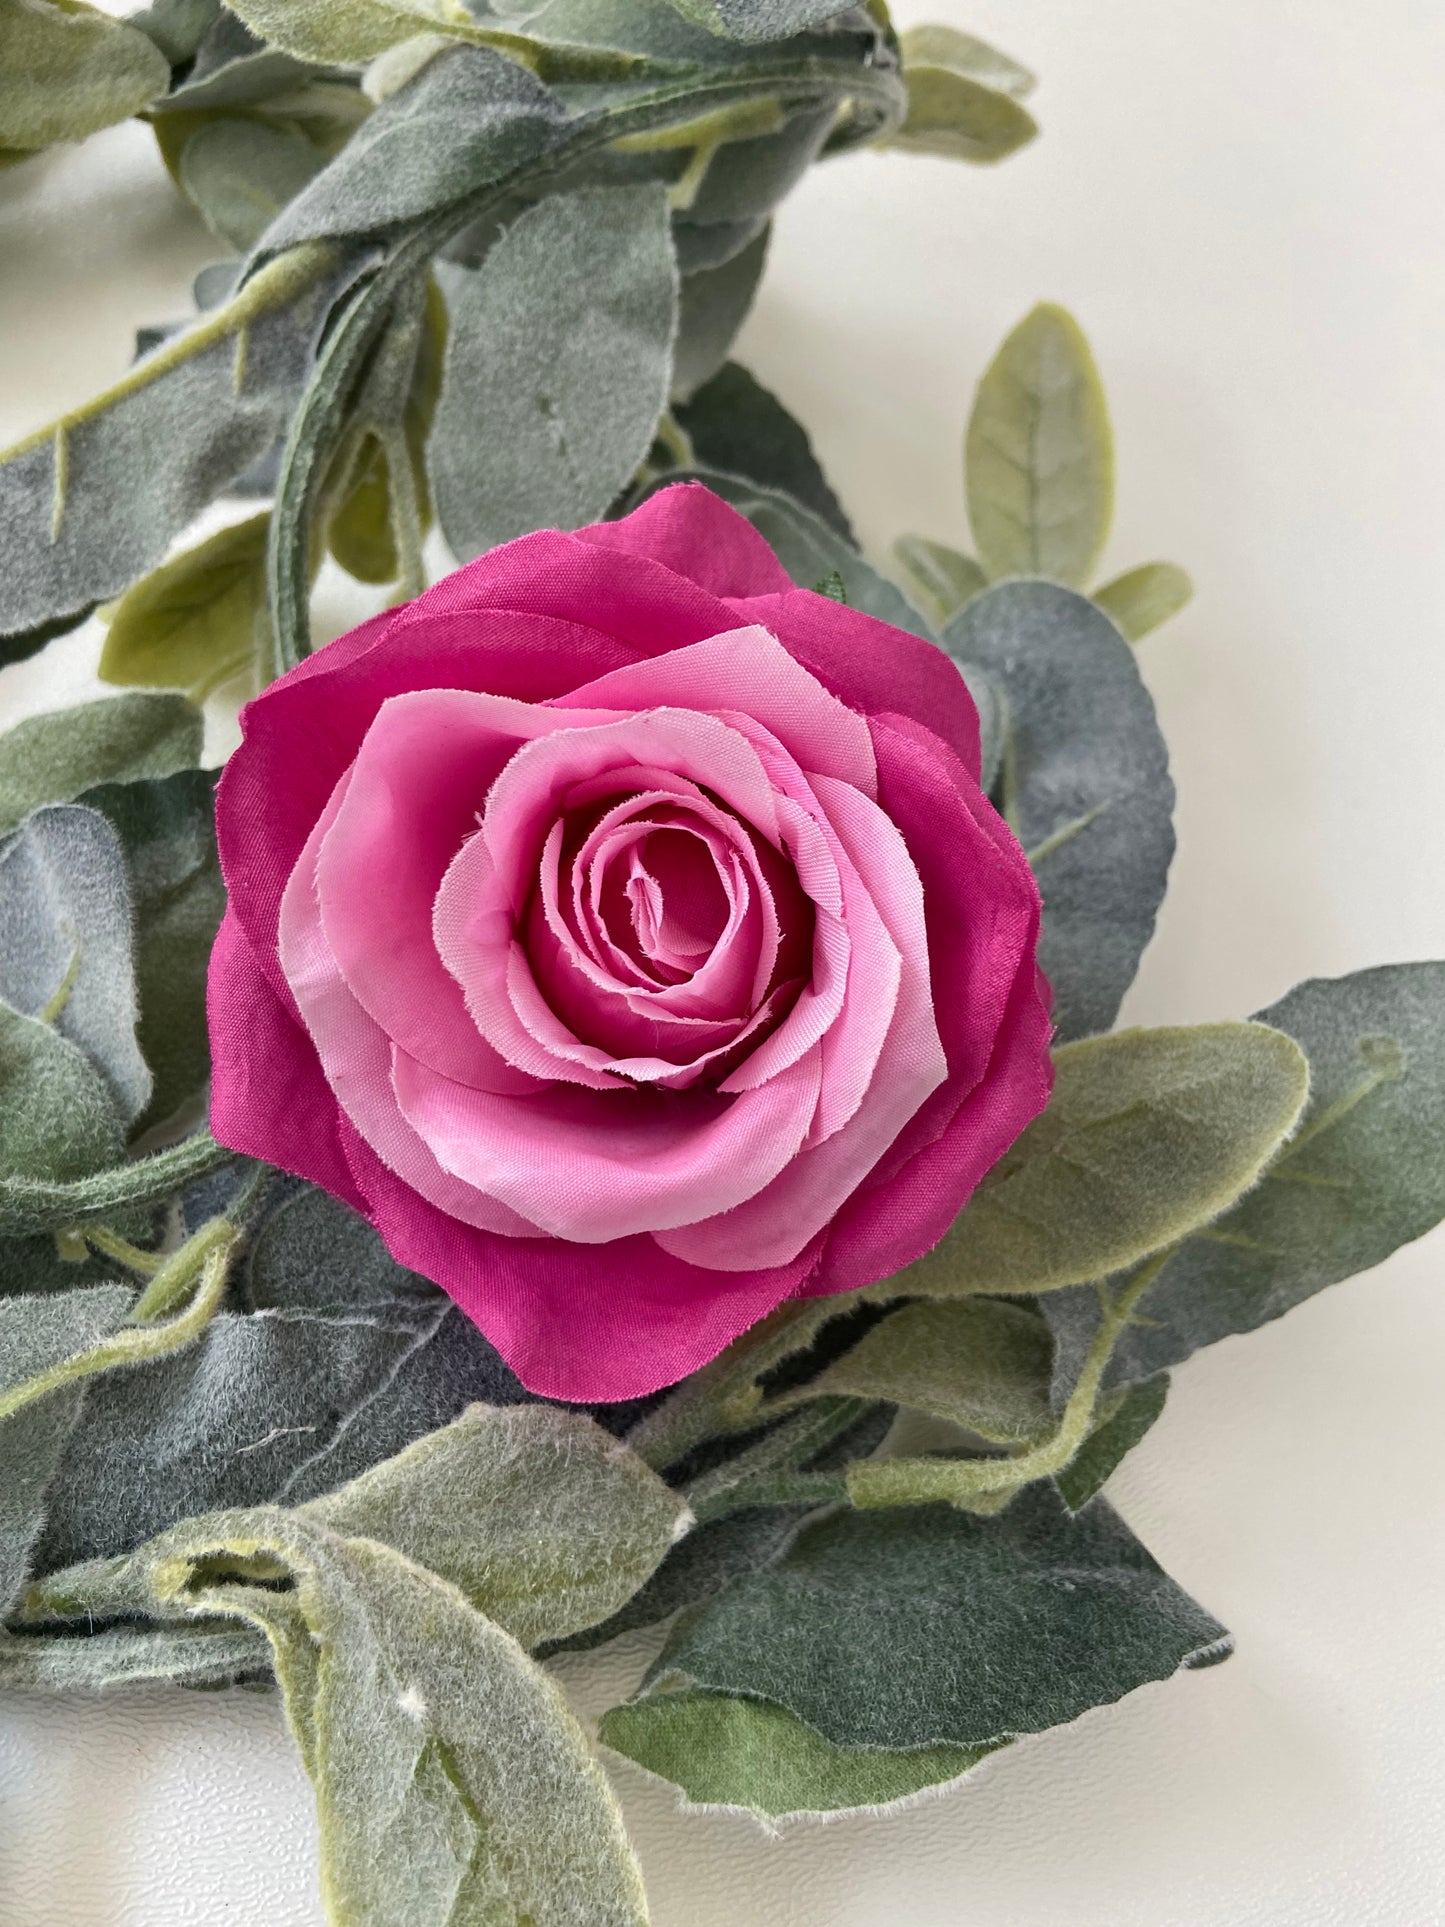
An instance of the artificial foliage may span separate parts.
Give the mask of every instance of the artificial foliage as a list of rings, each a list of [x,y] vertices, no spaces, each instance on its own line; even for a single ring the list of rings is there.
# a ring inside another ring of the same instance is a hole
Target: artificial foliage
[[[0,1683],[46,1689],[275,1685],[317,1795],[325,1907],[345,1927],[592,1927],[647,1919],[641,1880],[604,1767],[622,1754],[704,1804],[775,1815],[882,1807],[963,1777],[999,1748],[1231,1650],[1228,1631],[1166,1575],[1101,1491],[1160,1414],[1173,1367],[1384,1258],[1445,1216],[1445,963],[1387,965],[1299,988],[1257,1016],[1146,1031],[1112,1028],[1161,909],[1174,842],[1170,763],[1133,646],[1188,600],[1188,576],[1164,560],[1097,582],[1115,461],[1103,387],[1079,324],[1050,304],[1024,317],[981,376],[960,452],[969,535],[956,546],[901,533],[894,581],[868,563],[800,425],[729,353],[765,268],[772,208],[813,162],[867,145],[993,164],[1034,137],[1030,75],[997,49],[942,27],[896,35],[880,0],[840,13],[826,0],[163,0],[121,21],[74,0],[0,0],[0,164],[140,115],[217,248],[186,316],[158,320],[120,383],[0,456],[0,662],[32,657],[100,611],[108,699],[20,722],[0,742]],[[326,557],[397,605],[425,589],[439,538],[459,563],[530,532],[621,519],[678,483],[701,483],[763,536],[792,582],[942,653],[977,705],[982,784],[1037,879],[1054,1038],[1052,1096],[925,1255],[856,1291],[785,1300],[677,1384],[590,1407],[532,1393],[463,1310],[324,1189],[227,1149],[208,1130],[207,966],[226,905],[199,703],[245,699],[313,656],[312,585]],[[547,1671],[548,1657],[653,1628],[632,1696],[585,1731]]]

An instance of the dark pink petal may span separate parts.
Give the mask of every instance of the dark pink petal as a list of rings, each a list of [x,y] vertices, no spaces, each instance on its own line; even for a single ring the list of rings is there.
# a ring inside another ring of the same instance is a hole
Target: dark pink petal
[[[581,539],[632,557],[654,560],[721,597],[755,596],[789,591],[793,584],[768,543],[745,518],[700,483],[682,483],[658,491],[627,517],[576,531]]]

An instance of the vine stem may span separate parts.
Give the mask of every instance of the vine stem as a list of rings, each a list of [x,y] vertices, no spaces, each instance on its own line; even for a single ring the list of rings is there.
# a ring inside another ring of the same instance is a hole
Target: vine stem
[[[155,1203],[188,1184],[239,1158],[204,1131],[166,1149],[79,1180],[49,1181],[16,1176],[0,1179],[0,1236],[21,1236],[37,1232],[84,1228],[84,1222],[128,1207]]]

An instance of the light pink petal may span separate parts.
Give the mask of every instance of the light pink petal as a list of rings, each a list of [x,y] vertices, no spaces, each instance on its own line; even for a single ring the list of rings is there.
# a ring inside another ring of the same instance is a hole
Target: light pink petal
[[[604,1093],[560,1085],[534,1098],[501,1098],[447,1081],[398,1051],[394,1065],[394,1086],[403,1110],[444,1167],[559,1238],[590,1244],[682,1224],[729,1208],[767,1185],[799,1150],[816,1106],[820,1068],[814,1054],[757,1092],[731,1099],[700,1091]]]
[[[554,700],[554,706],[633,710],[665,706],[748,715],[770,731],[804,769],[843,780],[871,797],[876,797],[876,768],[867,723],[799,664],[767,629],[754,623],[614,671]]]

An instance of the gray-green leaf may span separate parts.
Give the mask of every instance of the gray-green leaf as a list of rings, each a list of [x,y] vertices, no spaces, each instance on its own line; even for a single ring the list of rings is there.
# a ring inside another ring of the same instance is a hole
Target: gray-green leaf
[[[642,462],[667,399],[678,292],[663,187],[585,190],[545,200],[518,219],[475,271],[451,269],[443,280],[452,326],[430,452],[440,523],[455,554],[464,559],[535,528],[577,526],[600,516]]]
[[[882,145],[903,151],[931,154],[984,166],[1001,161],[1035,139],[1039,126],[1015,93],[979,77],[964,54],[957,56],[944,28],[927,31],[927,40],[903,36],[904,76],[907,89],[907,111],[902,124]],[[957,36],[969,48],[979,46],[966,36]]]
[[[1045,903],[1040,961],[1053,986],[1056,1029],[1066,1039],[1104,1030],[1113,1022],[1154,927],[1174,848],[1172,785],[1165,745],[1134,657],[1112,622],[1086,598],[1052,583],[1023,581],[1001,584],[970,602],[945,632],[945,647],[966,669],[976,666],[997,684],[1007,702],[1008,731],[999,791],[1002,810],[1031,857]]]
[[[42,807],[25,818],[17,831],[0,845],[0,999],[11,1009],[50,1025],[84,1053],[105,1080],[121,1122],[131,1124],[149,1101],[153,1081],[138,1044],[132,903],[122,845],[108,819],[93,810],[70,804]]]
[[[1137,641],[1184,608],[1192,597],[1193,585],[1187,573],[1177,565],[1165,562],[1155,562],[1137,566],[1093,591],[1092,598],[1111,617],[1129,642]]]
[[[280,212],[325,165],[325,154],[296,128],[272,126],[255,119],[220,114],[192,132],[181,149],[178,167],[180,185],[218,239],[239,253],[246,253]]]
[[[988,587],[988,577],[974,558],[928,538],[910,534],[897,539],[893,550],[903,571],[910,593],[941,632],[971,599]]]
[[[679,287],[678,329],[673,361],[672,392],[675,399],[685,401],[718,373],[752,304],[763,271],[771,229],[766,225],[748,245],[722,263],[682,276]]]
[[[819,465],[806,430],[750,372],[737,363],[728,363],[675,414],[691,442],[697,465],[744,478],[790,498],[831,527],[846,545],[857,547],[847,517]]]
[[[284,52],[310,61],[343,64],[360,62],[420,32],[439,29],[467,31],[473,17],[460,0],[238,0],[232,9],[258,39]]]
[[[1040,304],[1012,331],[979,383],[965,441],[965,478],[969,515],[981,560],[992,576],[1042,575],[1073,586],[1085,581],[1106,540],[1114,504],[1112,439],[1104,393],[1086,338],[1070,314],[1054,304]]]
[[[1125,1031],[1067,1046],[1055,1054],[1056,1084],[1049,1106],[992,1169],[939,1246],[872,1294],[947,1296],[971,1292],[1044,1293],[1108,1276],[1212,1222],[1253,1184],[1298,1121],[1305,1104],[1309,1074],[1304,1054],[1290,1037],[1261,1023],[1236,1023]]]
[[[1054,1476],[1059,1491],[1072,1513],[1081,1511],[1103,1487],[1117,1467],[1150,1430],[1163,1411],[1169,1387],[1169,1374],[1162,1373],[1117,1392],[1104,1402],[1093,1428],[1071,1463]]]
[[[0,1006],[0,1178],[39,1179],[64,1182],[80,1178],[122,1161],[125,1141],[115,1104],[104,1078],[84,1053],[47,1023]]]
[[[37,805],[72,801],[92,784],[162,776],[195,765],[201,751],[202,719],[196,708],[177,695],[131,695],[33,716],[0,735],[0,831],[10,830]]]

